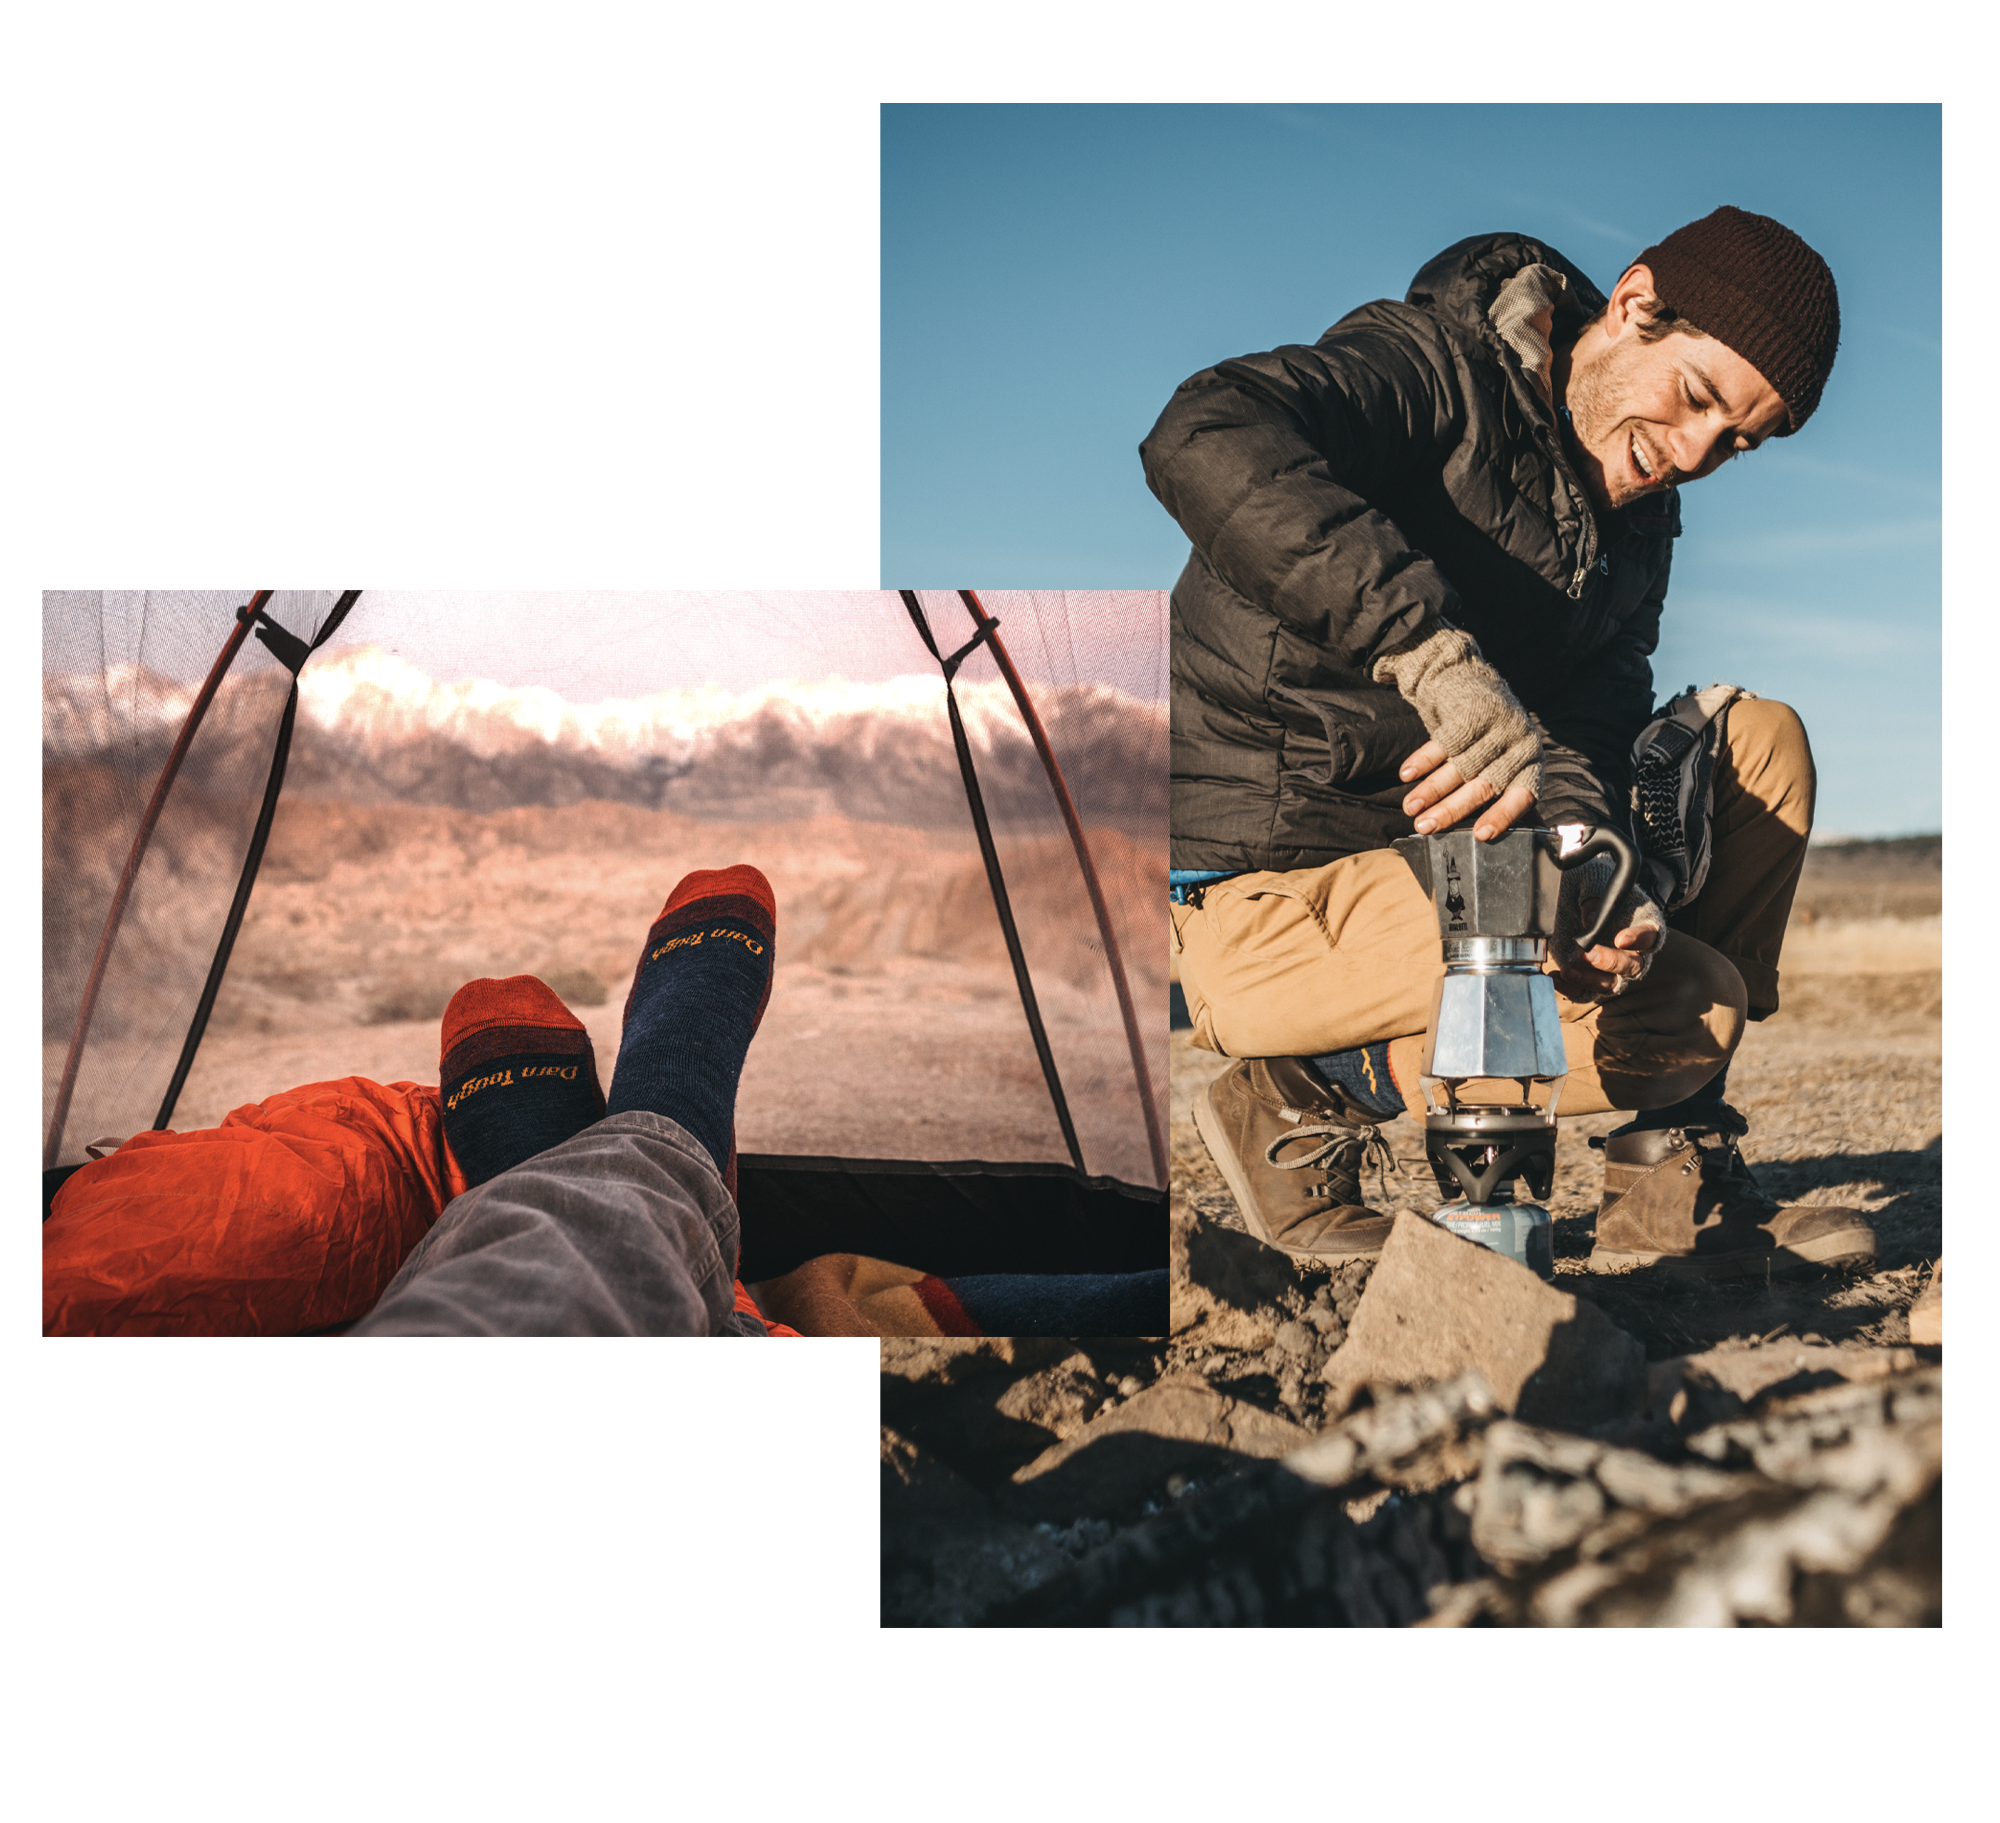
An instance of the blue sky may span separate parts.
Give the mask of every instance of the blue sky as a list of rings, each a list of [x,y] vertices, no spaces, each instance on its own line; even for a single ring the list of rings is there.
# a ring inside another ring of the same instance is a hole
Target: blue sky
[[[885,106],[882,121],[882,579],[885,586],[1169,587],[1186,557],[1185,539],[1146,489],[1135,450],[1177,383],[1220,358],[1316,337],[1355,305],[1401,293],[1424,260],[1467,234],[1513,228],[1545,238],[1606,288],[1648,242],[1725,202],[1779,217],[1827,257],[1841,289],[1843,345],[1823,402],[1810,425],[1684,492],[1684,525],[1655,674],[1660,693],[1725,677],[1798,706],[1815,738],[1822,833],[1879,836],[1941,825],[1941,113],[1935,106],[1204,106]]]

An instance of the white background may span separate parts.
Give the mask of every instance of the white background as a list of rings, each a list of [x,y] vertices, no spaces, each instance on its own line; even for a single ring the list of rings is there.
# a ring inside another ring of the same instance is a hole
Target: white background
[[[32,648],[40,588],[368,582],[401,588],[874,587],[876,580],[876,105],[887,100],[1178,100],[1610,98],[1946,99],[1953,463],[1948,464],[1951,762],[1976,782],[1988,739],[1993,658],[1978,439],[1990,442],[1991,51],[1971,10],[1909,4],[1854,30],[1842,13],[1696,3],[1623,15],[1305,6],[447,6],[71,5],[16,17],[6,36],[5,543],[10,832],[23,886],[11,947],[22,992],[34,975]],[[1975,1801],[1955,1759],[1988,1677],[1985,1426],[1990,1202],[1972,1050],[1984,1028],[1985,792],[1950,781],[1952,1218],[1956,1328],[1949,1634],[1881,1640],[1269,1636],[1226,1642],[992,1635],[952,1644],[876,1632],[875,1357],[866,1344],[342,1348],[339,1344],[44,1343],[26,1189],[37,1107],[25,1047],[7,1103],[19,1173],[6,1259],[8,1794],[31,1816],[599,1815],[713,1804],[882,1813],[1308,1807],[1750,1815],[1836,1796],[1855,1809],[1959,1815]],[[1671,157],[1671,145],[1610,142],[1604,158]]]

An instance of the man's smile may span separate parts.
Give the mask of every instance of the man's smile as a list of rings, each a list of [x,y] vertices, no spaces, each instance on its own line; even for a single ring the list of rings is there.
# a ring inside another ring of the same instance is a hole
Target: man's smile
[[[1629,435],[1629,458],[1642,488],[1665,485],[1670,481],[1673,470],[1672,462],[1649,450],[1636,430]]]

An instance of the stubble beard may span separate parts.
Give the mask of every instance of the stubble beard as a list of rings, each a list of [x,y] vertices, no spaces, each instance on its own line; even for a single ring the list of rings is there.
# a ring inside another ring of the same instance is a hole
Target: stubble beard
[[[1652,490],[1632,486],[1620,472],[1615,484],[1606,454],[1623,469],[1626,414],[1622,370],[1629,357],[1616,346],[1579,371],[1573,369],[1564,399],[1570,414],[1572,435],[1600,506],[1616,511]]]

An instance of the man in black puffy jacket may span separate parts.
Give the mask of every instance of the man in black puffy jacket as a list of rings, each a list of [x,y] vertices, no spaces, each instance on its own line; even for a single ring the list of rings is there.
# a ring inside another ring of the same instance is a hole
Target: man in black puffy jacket
[[[1473,237],[1421,270],[1404,301],[1364,305],[1308,346],[1224,362],[1182,385],[1141,448],[1149,483],[1194,546],[1172,598],[1174,933],[1197,1042],[1240,1060],[1197,1102],[1196,1122],[1254,1233],[1302,1258],[1373,1257],[1390,1224],[1362,1204],[1360,1169],[1381,1120],[1424,1110],[1417,1077],[1440,950],[1428,902],[1390,842],[1473,819],[1480,840],[1520,824],[1608,824],[1630,833],[1634,741],[1655,715],[1651,667],[1685,485],[1803,424],[1817,405],[1839,338],[1833,275],[1806,242],[1771,219],[1725,206],[1646,250],[1605,297],[1560,253],[1517,233]],[[1736,1145],[1748,1125],[1722,1098],[1728,1063],[1745,1024],[1778,1008],[1778,957],[1811,823],[1814,774],[1803,727],[1784,704],[1704,692],[1715,762],[1708,868],[1649,865],[1599,945],[1579,953],[1588,888],[1566,894],[1566,922],[1551,945],[1568,1061],[1564,1112],[1640,1111],[1609,1137],[1593,1267],[1672,1262],[1722,1274],[1845,1263],[1873,1256],[1874,1234],[1854,1210],[1779,1207],[1758,1188]]]

